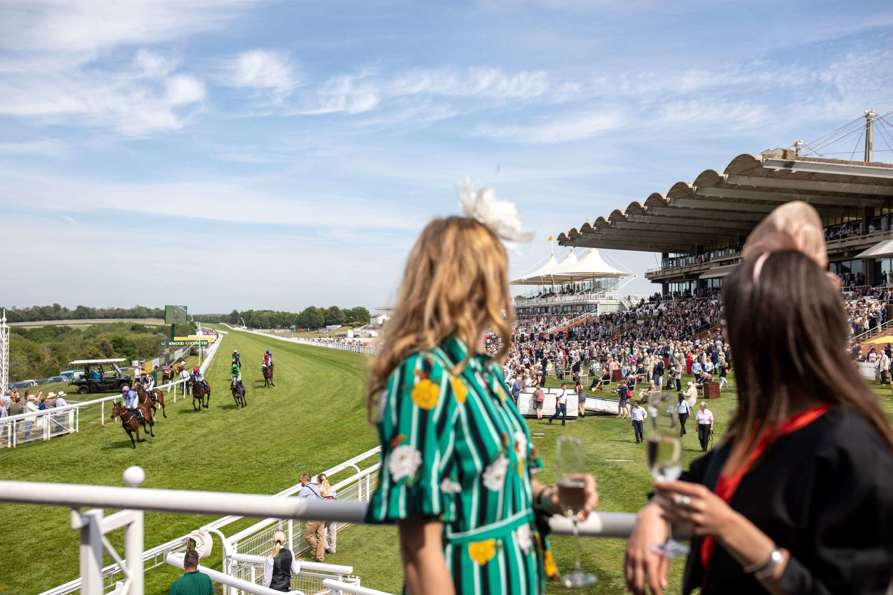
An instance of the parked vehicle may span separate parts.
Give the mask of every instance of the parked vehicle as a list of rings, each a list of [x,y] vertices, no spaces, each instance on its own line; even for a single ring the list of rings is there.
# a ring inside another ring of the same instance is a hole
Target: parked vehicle
[[[127,361],[123,358],[75,360],[69,363],[74,366],[81,366],[83,370],[82,376],[71,381],[70,384],[76,386],[76,391],[81,394],[119,391],[122,386],[131,384],[131,377],[120,368],[117,364]]]
[[[27,380],[20,381],[10,384],[9,387],[11,389],[15,389],[19,390],[32,388],[38,385],[37,381],[33,379],[29,379]]]
[[[59,375],[65,377],[67,382],[68,381],[74,380],[82,377],[84,373],[82,369],[71,369],[67,370],[63,370],[59,372]]]
[[[69,382],[70,378],[62,375],[59,375],[48,378],[45,383],[47,384],[51,384]]]

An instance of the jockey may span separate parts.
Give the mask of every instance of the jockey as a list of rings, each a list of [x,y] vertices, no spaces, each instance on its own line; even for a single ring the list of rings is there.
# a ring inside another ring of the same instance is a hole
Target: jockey
[[[132,390],[127,385],[123,385],[121,389],[125,408],[127,408],[131,413],[135,414],[140,421],[144,420],[142,412],[139,408],[139,397],[136,391]]]
[[[231,366],[231,376],[233,382],[237,382],[242,385],[241,368],[239,364],[235,358]]]
[[[270,350],[266,350],[264,354],[263,359],[263,366],[266,367],[272,364],[272,355]]]
[[[202,373],[199,367],[194,367],[192,371],[193,384],[199,384],[203,386],[207,389],[208,387],[207,382],[206,382]]]
[[[237,365],[241,367],[240,355],[238,351],[236,349],[232,354],[232,361],[233,365]]]

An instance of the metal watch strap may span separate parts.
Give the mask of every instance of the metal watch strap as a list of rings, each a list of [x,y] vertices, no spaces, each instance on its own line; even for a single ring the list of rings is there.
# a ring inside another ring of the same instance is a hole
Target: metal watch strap
[[[777,547],[774,547],[770,554],[769,558],[763,565],[753,571],[753,573],[755,578],[761,581],[771,576],[775,570],[783,561],[783,557],[781,549]]]

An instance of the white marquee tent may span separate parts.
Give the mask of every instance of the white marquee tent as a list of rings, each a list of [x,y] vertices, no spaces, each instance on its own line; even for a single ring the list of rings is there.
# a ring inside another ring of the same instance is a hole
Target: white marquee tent
[[[601,278],[619,278],[629,275],[613,267],[607,263],[601,255],[598,249],[590,249],[584,257],[578,259],[573,251],[563,260],[559,264],[553,255],[545,265],[527,275],[512,281],[513,285],[537,285],[583,281]]]

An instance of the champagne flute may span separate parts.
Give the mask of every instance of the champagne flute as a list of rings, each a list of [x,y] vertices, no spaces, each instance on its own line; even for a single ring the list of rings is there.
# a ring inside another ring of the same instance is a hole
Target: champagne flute
[[[657,481],[675,481],[681,474],[682,441],[677,428],[678,418],[672,393],[658,390],[648,392],[648,415],[651,421],[651,430],[646,441],[647,461],[652,477]],[[653,545],[654,550],[669,558],[685,557],[689,552],[689,547],[685,544],[675,541],[672,537],[672,525],[668,524],[670,537],[665,543]]]
[[[584,478],[586,471],[582,443],[578,438],[570,436],[560,436],[557,441],[556,453],[557,463],[559,505],[563,514],[571,520],[576,548],[576,561],[574,570],[562,576],[562,583],[567,588],[580,588],[594,585],[597,581],[597,577],[593,574],[582,569],[581,562],[581,545],[578,530],[578,524],[577,514],[584,509],[586,502],[586,484]]]

